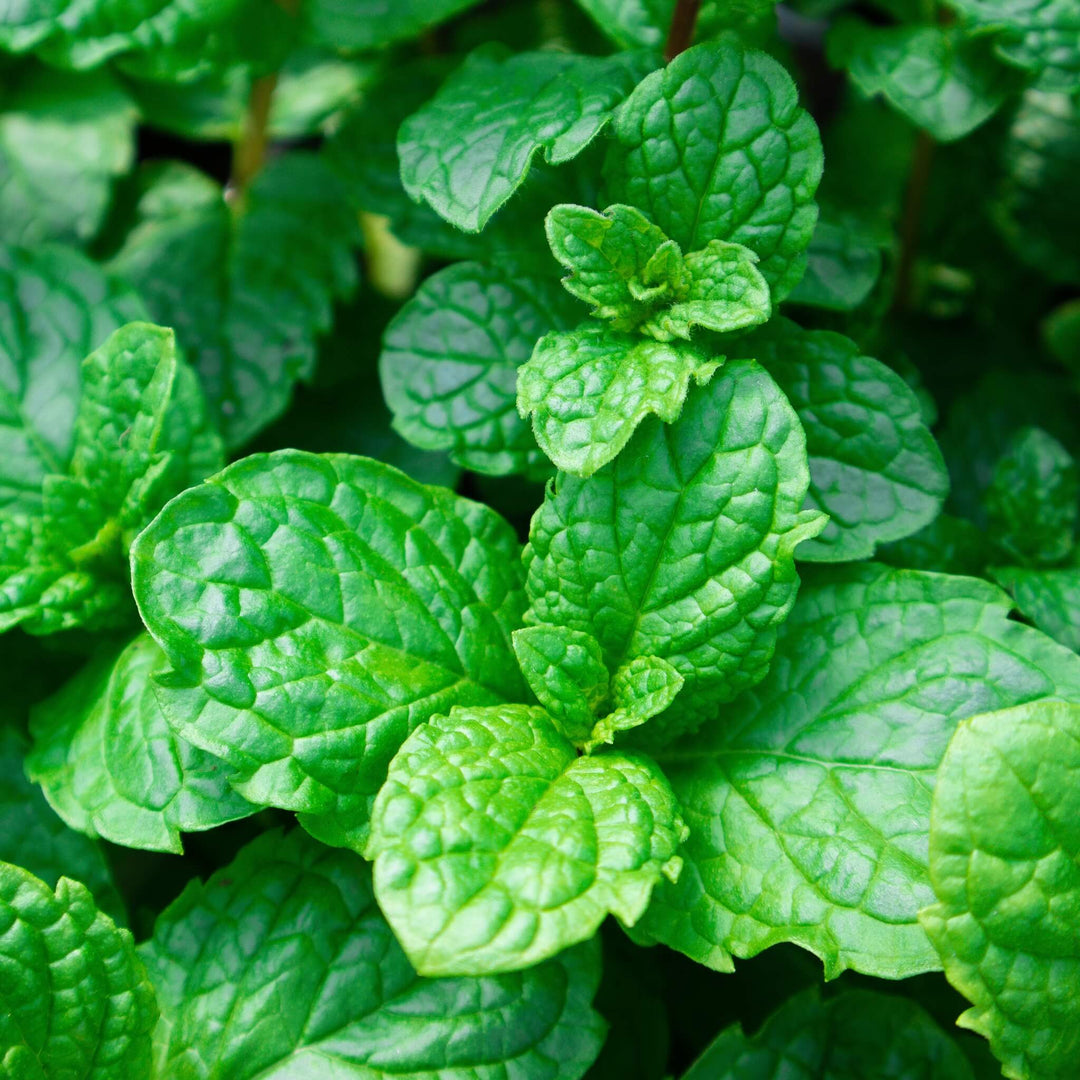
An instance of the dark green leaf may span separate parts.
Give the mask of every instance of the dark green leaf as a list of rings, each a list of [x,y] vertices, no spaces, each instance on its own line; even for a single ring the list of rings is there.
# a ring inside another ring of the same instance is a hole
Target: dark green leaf
[[[1064,646],[1080,654],[1080,566],[1060,569],[1031,569],[1019,567],[996,567],[991,570],[992,577],[1012,594],[1017,609],[1037,627]]]

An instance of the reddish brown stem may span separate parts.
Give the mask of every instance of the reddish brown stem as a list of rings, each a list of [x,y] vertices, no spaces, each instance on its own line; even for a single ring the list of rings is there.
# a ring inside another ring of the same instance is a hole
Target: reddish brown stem
[[[928,188],[935,144],[931,136],[920,129],[916,138],[900,230],[900,252],[893,306],[894,310],[901,311],[909,307],[912,300],[914,272],[926,193]]]
[[[273,73],[257,79],[252,86],[242,134],[234,150],[230,185],[241,200],[251,182],[263,166],[267,154],[269,117],[273,97],[277,82],[277,74]]]
[[[677,0],[673,14],[664,51],[665,59],[669,62],[691,45],[702,0]]]

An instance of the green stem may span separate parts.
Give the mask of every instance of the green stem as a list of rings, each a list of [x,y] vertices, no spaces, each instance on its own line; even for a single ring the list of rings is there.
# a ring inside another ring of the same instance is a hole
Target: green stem
[[[236,199],[242,202],[251,183],[264,164],[268,145],[268,125],[273,96],[277,83],[277,73],[272,73],[255,80],[251,91],[242,134],[234,149],[230,182],[230,187]]]
[[[665,59],[669,62],[691,45],[702,0],[676,0],[664,53]]]

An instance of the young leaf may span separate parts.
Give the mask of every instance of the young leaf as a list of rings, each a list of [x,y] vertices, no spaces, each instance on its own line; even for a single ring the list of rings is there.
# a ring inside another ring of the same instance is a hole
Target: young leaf
[[[151,1032],[158,1013],[153,992],[128,930],[118,929],[110,918],[97,909],[86,887],[63,876],[53,892],[44,882],[18,867],[0,862],[0,923],[4,928],[0,949],[4,1008],[0,1013],[0,1057],[6,1076],[62,1080],[75,1076],[95,1080],[149,1080],[151,1073]]]
[[[796,415],[778,387],[758,364],[743,361],[728,365],[705,387],[692,390],[679,419],[668,427],[656,419],[646,420],[629,446],[610,466],[587,479],[561,474],[534,517],[525,556],[531,605],[525,622],[570,628],[591,634],[600,642],[608,671],[616,671],[636,656],[654,656],[669,661],[685,681],[674,708],[640,730],[658,741],[695,728],[716,714],[716,707],[764,678],[779,627],[791,609],[799,585],[793,557],[797,545],[820,531],[825,518],[803,507],[809,480],[804,438]]]
[[[585,946],[524,972],[473,979],[424,979],[417,977],[375,904],[368,867],[352,853],[327,849],[296,830],[284,836],[278,831],[267,832],[243,849],[233,862],[203,884],[195,880],[159,917],[152,940],[140,949],[159,997],[162,1016],[155,1038],[159,1074],[180,1080],[252,1080],[256,1077],[333,1077],[337,1080],[504,1080],[579,1080],[598,1053],[606,1026],[590,1006],[599,980],[599,951]]]
[[[176,327],[178,338],[199,376],[227,446],[237,447],[286,409],[295,382],[312,374],[318,335],[330,327],[333,299],[347,294],[357,282],[352,248],[359,236],[356,222],[340,184],[319,156],[299,152],[273,159],[254,181],[241,211],[230,210],[218,185],[190,167],[174,163],[147,171],[134,213],[135,222],[109,266],[135,284],[157,322]]]
[[[1053,1080],[1074,1076],[1080,1059],[1080,935],[1075,916],[1080,900],[1080,732],[1080,705],[1040,702],[975,717],[959,727],[942,764],[934,794],[930,841],[930,873],[938,902],[920,913],[921,922],[940,954],[949,981],[973,1003],[958,1023],[987,1037],[1007,1077]]]
[[[398,138],[402,182],[414,201],[425,200],[439,215],[466,232],[478,232],[523,182],[535,155],[543,149],[545,160],[553,165],[569,161],[583,150],[611,118],[613,110],[651,66],[645,56],[632,54],[603,58],[570,55],[552,51],[505,56],[501,50],[483,49],[473,52],[430,101],[401,125]]]
[[[179,739],[169,727],[155,697],[152,676],[168,667],[163,653],[145,633],[118,652],[110,650],[93,661],[49,699],[33,709],[30,725],[35,746],[27,759],[27,774],[41,785],[52,806],[72,828],[130,847],[182,853],[181,831],[201,831],[253,813],[256,809],[229,789],[230,769],[225,763]]]
[[[686,252],[699,250],[715,239],[745,244],[760,257],[759,269],[771,288],[774,301],[781,301],[801,278],[817,215],[813,199],[822,171],[822,153],[816,125],[798,103],[795,85],[776,59],[743,47],[732,35],[686,50],[663,70],[649,75],[632,93],[618,114],[604,170],[611,197],[638,207]]]
[[[1057,569],[1032,569],[1017,567],[996,567],[991,569],[990,575],[1012,594],[1018,610],[1038,628],[1066,647],[1080,654],[1080,566]]]
[[[898,375],[875,359],[864,355],[852,340],[831,331],[806,331],[786,319],[779,319],[735,345],[742,354],[756,358],[776,380],[796,410],[805,431],[811,478],[809,504],[829,513],[830,519],[821,534],[800,547],[799,559],[838,562],[872,556],[877,544],[894,540],[918,531],[937,516],[948,490],[948,475],[939,449],[922,417],[918,398]]]
[[[301,812],[303,825],[331,842],[359,848],[366,837],[369,809],[391,759],[411,729],[455,705],[522,700],[525,691],[509,641],[524,608],[519,546],[511,528],[492,511],[442,489],[425,487],[390,467],[361,457],[285,452],[247,457],[173,500],[139,537],[132,549],[132,584],[143,620],[175,671],[157,678],[166,688],[159,697],[167,718],[183,738],[228,762],[238,773],[231,783],[249,802]]]
[[[611,682],[614,709],[596,722],[584,747],[587,753],[599,745],[612,743],[617,732],[632,729],[665,712],[672,704],[686,681],[672,664],[658,657],[637,656],[617,671]]]
[[[763,1080],[782,1077],[789,1067],[799,1070],[795,1075],[826,1077],[830,1080],[867,1080],[871,1077],[908,1077],[923,1080],[974,1080],[974,1073],[964,1054],[919,1005],[898,995],[851,989],[823,1001],[817,990],[808,990],[790,999],[750,1038],[739,1025],[730,1026],[717,1037],[684,1075],[682,1080]]]
[[[788,296],[788,302],[843,312],[854,311],[869,297],[882,273],[882,252],[890,246],[889,234],[867,224],[860,216],[823,206],[808,248],[806,273]]]
[[[458,465],[486,474],[522,473],[540,479],[550,474],[550,467],[516,408],[517,369],[528,360],[537,339],[548,332],[570,329],[579,320],[580,310],[554,281],[472,263],[458,263],[429,277],[387,327],[379,362],[383,391],[394,416],[394,428],[413,444],[427,450],[447,450]]]
[[[643,337],[621,334],[599,323],[588,322],[571,331],[549,333],[538,341],[530,359],[518,370],[517,406],[522,418],[530,418],[537,443],[559,469],[580,476],[590,476],[620,453],[640,423],[652,413],[669,424],[679,417],[692,378],[698,385],[706,384],[723,361],[687,342],[668,344]]]
[[[979,712],[1054,697],[1075,698],[1080,692],[1080,659],[1038,632],[1008,619],[1010,600],[993,585],[973,579],[888,569],[871,564],[821,571],[804,591],[779,636],[771,669],[763,683],[724,710],[723,719],[659,755],[692,830],[681,851],[687,865],[678,885],[659,889],[639,931],[719,970],[732,970],[732,956],[749,957],[778,942],[795,942],[823,959],[827,979],[849,968],[879,977],[900,978],[939,968],[939,960],[917,920],[918,911],[933,899],[926,866],[934,776],[959,721]]]
[[[645,910],[653,887],[662,875],[677,876],[680,863],[673,857],[685,830],[664,775],[645,756],[614,754],[580,757],[543,710],[521,705],[453,709],[449,716],[436,716],[411,735],[391,764],[387,781],[376,800],[366,856],[374,860],[375,892],[381,908],[414,966],[423,974],[481,974],[525,968],[593,935],[609,911],[631,926]]]
[[[335,0],[307,0],[299,9],[305,40],[331,49],[352,52],[368,51],[413,38],[474,6],[479,0],[394,0],[393,4],[384,0],[351,0],[347,4]]]

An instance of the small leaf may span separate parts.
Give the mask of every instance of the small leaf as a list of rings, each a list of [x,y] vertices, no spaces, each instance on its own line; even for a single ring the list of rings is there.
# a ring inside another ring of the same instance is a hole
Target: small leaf
[[[919,913],[922,924],[940,954],[949,981],[973,1003],[958,1023],[987,1037],[1007,1076],[1019,1080],[1064,1080],[1075,1075],[1080,1059],[1080,931],[1074,914],[1080,904],[1080,787],[1080,706],[1044,701],[973,717],[958,728],[940,770],[934,794],[930,839],[930,875],[938,902]]]
[[[543,710],[520,705],[452,709],[450,716],[437,716],[412,734],[391,764],[388,779],[376,801],[367,856],[374,860],[375,891],[379,904],[417,970],[429,974],[483,974],[525,968],[593,935],[609,911],[631,925],[643,914],[655,882],[665,873],[678,874],[672,856],[685,833],[665,778],[647,757],[608,753],[580,758]]]
[[[1080,566],[1058,569],[1031,569],[1019,567],[995,567],[990,569],[990,576],[1010,592],[1020,613],[1042,631],[1066,647],[1080,654]]]
[[[853,311],[869,298],[882,273],[882,252],[891,246],[891,236],[883,230],[872,227],[855,214],[823,208],[807,250],[807,265],[805,274],[788,296],[788,302],[842,312]]]
[[[588,477],[617,456],[643,419],[652,413],[670,424],[680,415],[692,377],[698,385],[706,384],[723,361],[689,343],[670,344],[619,333],[591,321],[571,331],[549,333],[538,341],[530,359],[518,370],[517,405],[522,418],[531,418],[536,441],[560,470]]]
[[[617,671],[612,681],[612,697],[615,708],[596,722],[589,739],[584,745],[586,753],[600,745],[613,743],[617,732],[632,729],[665,712],[672,704],[686,681],[672,664],[658,657],[639,656],[632,659]]]

